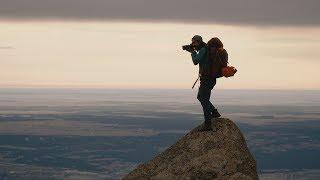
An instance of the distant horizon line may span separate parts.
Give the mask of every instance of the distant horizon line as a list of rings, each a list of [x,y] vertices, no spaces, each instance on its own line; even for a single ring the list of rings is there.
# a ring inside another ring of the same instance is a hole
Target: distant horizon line
[[[137,90],[196,90],[199,88],[197,87],[193,89],[191,88],[182,88],[176,87],[177,88],[160,87],[84,87],[60,86],[53,86],[49,87],[39,86],[0,86],[0,89],[101,89],[120,90],[128,90],[132,89]],[[271,91],[320,91],[320,89],[289,89],[265,88],[213,88],[216,90],[252,90]]]

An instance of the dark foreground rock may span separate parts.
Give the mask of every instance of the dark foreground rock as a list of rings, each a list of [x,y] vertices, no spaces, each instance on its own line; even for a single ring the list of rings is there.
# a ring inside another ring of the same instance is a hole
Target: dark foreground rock
[[[218,128],[217,132],[209,131],[199,132],[198,130],[204,125],[202,124],[192,130],[170,147],[149,161],[143,164],[141,164],[135,169],[124,177],[123,178],[124,180],[129,179],[230,179],[239,180],[243,179],[248,180],[254,180],[258,179],[256,168],[256,162],[248,149],[243,135],[237,126],[230,120],[226,118],[215,118],[212,125]]]

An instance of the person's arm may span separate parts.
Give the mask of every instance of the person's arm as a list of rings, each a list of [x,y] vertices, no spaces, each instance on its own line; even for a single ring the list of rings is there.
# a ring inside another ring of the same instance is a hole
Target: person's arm
[[[206,53],[206,49],[207,48],[203,47],[199,50],[198,55],[194,50],[191,54],[192,60],[194,64],[195,65],[196,65],[201,62],[205,59],[204,57]]]

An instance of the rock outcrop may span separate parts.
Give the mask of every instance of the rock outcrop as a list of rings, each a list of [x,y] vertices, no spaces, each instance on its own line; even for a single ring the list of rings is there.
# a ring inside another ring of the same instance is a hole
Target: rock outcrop
[[[207,131],[202,132],[198,131],[204,125],[202,124],[192,130],[170,147],[158,155],[154,158],[143,164],[138,165],[138,167],[122,178],[125,180],[130,179],[181,179],[230,179],[239,180],[243,179],[250,180],[250,179],[254,180],[258,179],[256,168],[256,163],[247,146],[243,135],[239,129],[230,119],[224,118],[215,118],[212,125],[217,127],[217,132]]]

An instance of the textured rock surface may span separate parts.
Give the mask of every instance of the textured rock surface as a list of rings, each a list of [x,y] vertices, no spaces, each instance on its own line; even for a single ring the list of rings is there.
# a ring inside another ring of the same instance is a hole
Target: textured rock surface
[[[244,137],[236,125],[230,120],[226,118],[216,118],[212,120],[214,125],[219,129],[216,132],[210,131],[199,132],[198,130],[204,125],[202,124],[192,130],[170,147],[149,161],[143,164],[141,164],[135,169],[124,177],[122,179],[232,179],[236,180],[245,179],[258,179],[256,168],[256,162],[247,147]]]

